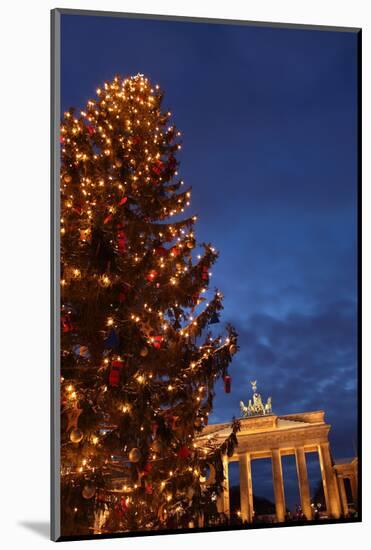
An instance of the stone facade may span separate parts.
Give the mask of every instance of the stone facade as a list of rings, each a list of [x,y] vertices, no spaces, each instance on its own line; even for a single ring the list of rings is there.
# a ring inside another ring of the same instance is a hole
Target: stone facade
[[[306,461],[306,452],[318,452],[327,512],[330,517],[337,518],[347,515],[348,511],[344,483],[344,477],[350,478],[355,504],[357,500],[357,462],[333,465],[328,437],[330,425],[325,422],[323,410],[282,416],[272,414],[261,416],[252,416],[240,419],[241,430],[238,434],[238,446],[234,455],[224,459],[224,491],[218,501],[218,511],[230,515],[229,498],[228,462],[239,461],[240,471],[241,519],[249,523],[253,521],[253,492],[251,470],[251,461],[261,458],[270,458],[272,462],[272,472],[277,522],[284,522],[286,510],[284,484],[282,473],[281,456],[294,455],[296,462],[302,510],[308,520],[312,519],[312,511]],[[230,434],[230,423],[209,425],[205,428],[199,440],[200,445],[206,437],[222,441]]]

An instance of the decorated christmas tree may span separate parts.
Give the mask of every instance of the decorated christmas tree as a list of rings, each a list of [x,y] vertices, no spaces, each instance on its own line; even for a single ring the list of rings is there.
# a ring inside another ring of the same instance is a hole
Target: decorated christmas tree
[[[217,290],[208,296],[210,269],[219,254],[209,243],[197,247],[194,231],[195,216],[182,218],[182,214],[190,204],[191,192],[178,177],[176,153],[180,147],[180,133],[170,121],[171,113],[162,109],[163,92],[141,75],[125,79],[116,77],[97,91],[97,99],[88,101],[86,109],[77,116],[72,108],[64,114],[61,129],[61,455],[62,535],[68,535],[197,527],[211,521],[223,483],[222,456],[233,453],[239,423],[232,422],[230,435],[221,446],[211,440],[198,440],[213,405],[214,386],[218,378],[223,378],[226,392],[230,391],[230,378],[227,369],[237,348],[237,338],[233,327],[227,326],[224,336],[215,336],[208,325],[219,322],[223,296]]]

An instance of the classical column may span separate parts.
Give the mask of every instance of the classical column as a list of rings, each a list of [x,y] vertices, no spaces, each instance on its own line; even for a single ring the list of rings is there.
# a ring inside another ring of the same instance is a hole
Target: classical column
[[[338,519],[341,514],[340,499],[335,475],[333,468],[330,454],[329,443],[321,443],[318,447],[322,479],[327,511],[328,515]]]
[[[242,520],[251,523],[253,519],[253,497],[252,486],[251,465],[251,461],[249,453],[245,453],[240,455],[239,456],[240,482],[240,498],[241,516]]]
[[[353,475],[349,478],[350,480],[351,491],[352,495],[353,503],[356,509],[358,508],[358,493],[357,489],[358,489],[357,485],[357,481],[355,475]]]
[[[348,508],[347,495],[346,493],[344,480],[343,476],[339,475],[337,477],[340,496],[341,500],[342,508],[344,516],[348,516]]]
[[[307,473],[307,468],[304,447],[299,447],[295,449],[297,473],[298,477],[302,511],[308,520],[312,520],[312,511],[310,499],[310,492]]]
[[[278,522],[284,522],[286,513],[285,501],[283,480],[282,471],[281,457],[279,449],[272,449],[272,469],[274,490],[275,502],[276,514],[276,518]]]
[[[229,491],[229,481],[228,462],[228,458],[225,454],[223,457],[223,470],[224,478],[223,487],[223,491],[219,497],[218,495],[217,504],[217,508],[219,513],[223,513],[229,516],[230,512]]]

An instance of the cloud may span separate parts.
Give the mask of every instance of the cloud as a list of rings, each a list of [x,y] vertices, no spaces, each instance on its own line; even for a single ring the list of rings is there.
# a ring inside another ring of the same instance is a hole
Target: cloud
[[[233,378],[232,394],[224,394],[222,388],[218,386],[215,404],[215,413],[210,417],[211,422],[226,421],[234,415],[239,416],[239,401],[248,399],[251,394],[250,380],[258,379],[258,387],[264,399],[272,395],[274,412],[280,415],[324,409],[326,421],[331,425],[330,442],[334,459],[353,457],[356,453],[357,410],[356,342],[355,305],[350,301],[344,300],[330,303],[324,308],[319,307],[311,315],[295,313],[279,318],[257,312],[242,322],[237,322],[240,350],[234,359],[230,372]],[[287,506],[292,510],[299,501],[297,476],[294,457],[285,457],[282,462]],[[255,493],[272,499],[272,475],[270,462],[258,460],[262,463],[253,465],[253,486]],[[321,478],[318,455],[311,453],[307,455],[308,477],[313,495]],[[231,484],[239,484],[238,470],[231,469]]]
[[[328,422],[333,425],[331,439],[335,457],[354,455],[354,441],[356,433],[356,348],[355,305],[348,301],[338,301],[327,305],[325,309],[318,308],[312,315],[290,314],[283,318],[276,318],[270,315],[255,313],[243,323],[235,323],[239,336],[240,352],[235,356],[230,372],[233,378],[232,394],[224,394],[222,388],[218,387],[215,403],[216,413],[211,417],[211,421],[227,420],[234,415],[239,416],[239,401],[247,399],[251,393],[250,380],[257,379],[259,389],[265,398],[272,396],[274,413],[281,414],[297,413],[313,410],[324,410]]]

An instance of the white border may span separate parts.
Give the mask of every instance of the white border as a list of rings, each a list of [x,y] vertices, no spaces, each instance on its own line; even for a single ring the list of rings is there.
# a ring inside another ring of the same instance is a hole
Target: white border
[[[2,153],[0,234],[2,238],[1,299],[2,343],[1,352],[2,378],[1,405],[3,409],[1,435],[1,494],[2,542],[5,548],[35,548],[52,543],[33,529],[44,530],[49,518],[49,279],[50,265],[49,242],[49,114],[50,10],[55,7],[193,16],[277,22],[363,27],[363,115],[364,123],[363,156],[364,282],[364,363],[363,386],[365,395],[363,425],[367,426],[369,410],[366,388],[370,387],[367,365],[371,364],[370,345],[367,340],[370,268],[370,259],[367,250],[370,222],[366,214],[370,206],[368,153],[370,149],[369,131],[370,63],[370,36],[368,28],[371,21],[367,1],[355,0],[351,2],[322,0],[252,0],[245,2],[234,0],[225,3],[187,1],[96,0],[55,3],[46,0],[35,2],[20,0],[2,6],[2,27],[0,35],[2,59],[0,136]],[[365,469],[363,482],[364,502],[364,524],[281,529],[171,536],[68,543],[73,544],[124,545],[131,548],[172,548],[175,544],[180,548],[187,548],[191,545],[212,545],[259,546],[279,548],[322,548],[335,544],[340,549],[362,544],[359,537],[366,537],[369,523],[368,490],[370,486],[370,477]],[[363,433],[363,462],[368,465],[370,453],[369,437]],[[34,527],[25,527],[26,523],[35,523]]]

